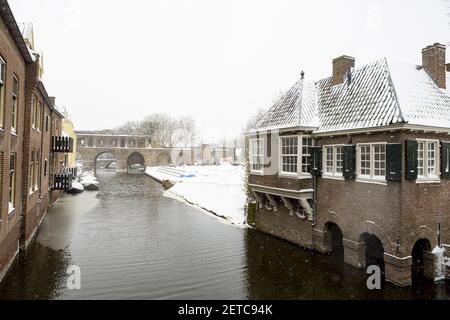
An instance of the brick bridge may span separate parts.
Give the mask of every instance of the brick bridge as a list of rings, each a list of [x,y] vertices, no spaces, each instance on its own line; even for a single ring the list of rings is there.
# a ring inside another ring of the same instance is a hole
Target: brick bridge
[[[80,131],[75,134],[77,134],[77,158],[82,160],[84,167],[95,170],[96,166],[99,161],[103,161],[101,155],[108,154],[113,154],[116,164],[116,171],[121,172],[127,172],[131,165],[137,164],[145,166],[156,166],[172,164],[194,164],[194,148],[175,148],[153,147],[152,136],[146,135],[124,135],[112,134],[101,132],[92,132]],[[111,164],[110,157],[103,160]]]

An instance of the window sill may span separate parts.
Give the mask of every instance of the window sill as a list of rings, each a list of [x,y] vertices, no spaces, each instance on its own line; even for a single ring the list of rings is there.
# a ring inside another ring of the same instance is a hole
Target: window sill
[[[15,211],[15,207],[13,207],[11,203],[9,203],[8,212],[8,216],[9,216],[13,215]]]
[[[383,185],[385,186],[387,185],[387,181],[385,180],[367,179],[363,178],[357,178],[355,181],[357,182],[373,184],[379,185]]]
[[[322,174],[322,178],[333,180],[338,180],[343,181],[346,179],[342,176],[334,175]]]
[[[420,178],[416,180],[417,185],[418,184],[435,183],[441,183],[441,180],[438,178]]]
[[[263,176],[264,175],[262,171],[250,171],[250,174],[255,175]]]
[[[284,173],[280,173],[279,172],[278,177],[282,178],[297,179],[308,179],[312,178],[312,175],[308,174],[292,174]]]

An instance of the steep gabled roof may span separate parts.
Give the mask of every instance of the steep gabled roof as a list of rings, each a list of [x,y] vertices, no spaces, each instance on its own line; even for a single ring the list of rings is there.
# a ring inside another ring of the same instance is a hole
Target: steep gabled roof
[[[355,69],[351,72],[351,77],[346,79],[343,84],[332,86],[331,77],[321,80],[317,83],[319,95],[319,116],[320,124],[316,131],[322,132],[384,126],[394,123],[402,122],[401,114],[394,90],[392,84],[386,60],[382,59]]]
[[[317,116],[317,96],[315,83],[301,79],[269,109],[267,113],[257,122],[253,129],[256,130],[260,130],[280,128],[301,127],[315,127],[318,125]]]
[[[389,61],[389,68],[391,76],[397,96],[398,102],[401,108],[405,122],[414,125],[440,127],[450,128],[450,97],[446,94],[445,90],[441,90],[425,71],[420,67],[415,65]]]
[[[450,99],[445,90],[441,90],[421,67],[415,65],[395,62],[385,58],[353,69],[343,83],[332,86],[331,77],[323,79],[315,83],[304,80],[299,81],[280,99],[275,103],[250,132],[263,130],[291,128],[309,128],[318,133],[370,128],[383,127],[395,124],[409,124],[423,126],[429,126],[450,128]]]

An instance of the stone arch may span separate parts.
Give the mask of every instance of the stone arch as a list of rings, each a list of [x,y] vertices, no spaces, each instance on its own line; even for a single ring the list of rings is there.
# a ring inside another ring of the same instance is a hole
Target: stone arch
[[[372,234],[379,238],[383,245],[384,249],[385,252],[392,255],[395,255],[396,249],[396,245],[392,242],[390,238],[387,234],[380,226],[375,223],[371,221],[366,221],[363,228],[364,232],[365,233]]]
[[[359,240],[359,261],[361,265],[365,268],[371,265],[378,265],[380,268],[384,278],[385,261],[384,263],[385,246],[381,239],[376,235],[372,233],[365,232],[360,235]]]
[[[113,155],[116,161],[118,160],[117,158],[117,154],[111,149],[107,149],[99,152],[95,155],[93,166],[95,171],[97,167],[97,161],[98,159],[101,155],[109,153]]]
[[[172,162],[171,156],[167,153],[165,152],[161,152],[156,158],[156,165],[159,166],[165,166],[171,164]]]
[[[434,279],[435,268],[434,261],[434,257],[431,252],[432,248],[430,240],[426,238],[421,238],[415,242],[411,252],[412,259],[411,272],[411,278],[413,286],[420,285],[424,278],[430,279]]]
[[[407,239],[405,243],[405,253],[409,255],[412,251],[414,246],[418,240],[423,239],[427,239],[432,247],[433,249],[437,244],[437,236],[435,232],[430,228],[428,226],[422,225],[412,232],[410,234]]]
[[[131,167],[134,165],[140,165],[140,166],[145,168],[146,163],[145,162],[145,158],[140,152],[134,151],[135,152],[131,152],[127,157],[127,171],[128,171],[133,168]]]

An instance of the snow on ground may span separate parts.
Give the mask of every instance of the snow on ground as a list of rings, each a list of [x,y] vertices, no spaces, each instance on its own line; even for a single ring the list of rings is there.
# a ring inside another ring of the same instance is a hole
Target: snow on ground
[[[225,218],[235,225],[243,225],[246,223],[244,207],[245,203],[245,196],[243,183],[244,175],[244,170],[242,166],[235,166],[227,164],[222,165],[200,166],[160,167],[147,167],[146,174],[159,181],[166,180],[177,182],[173,187],[166,191],[166,195],[170,193],[175,195],[194,205],[198,206],[217,215]]]

